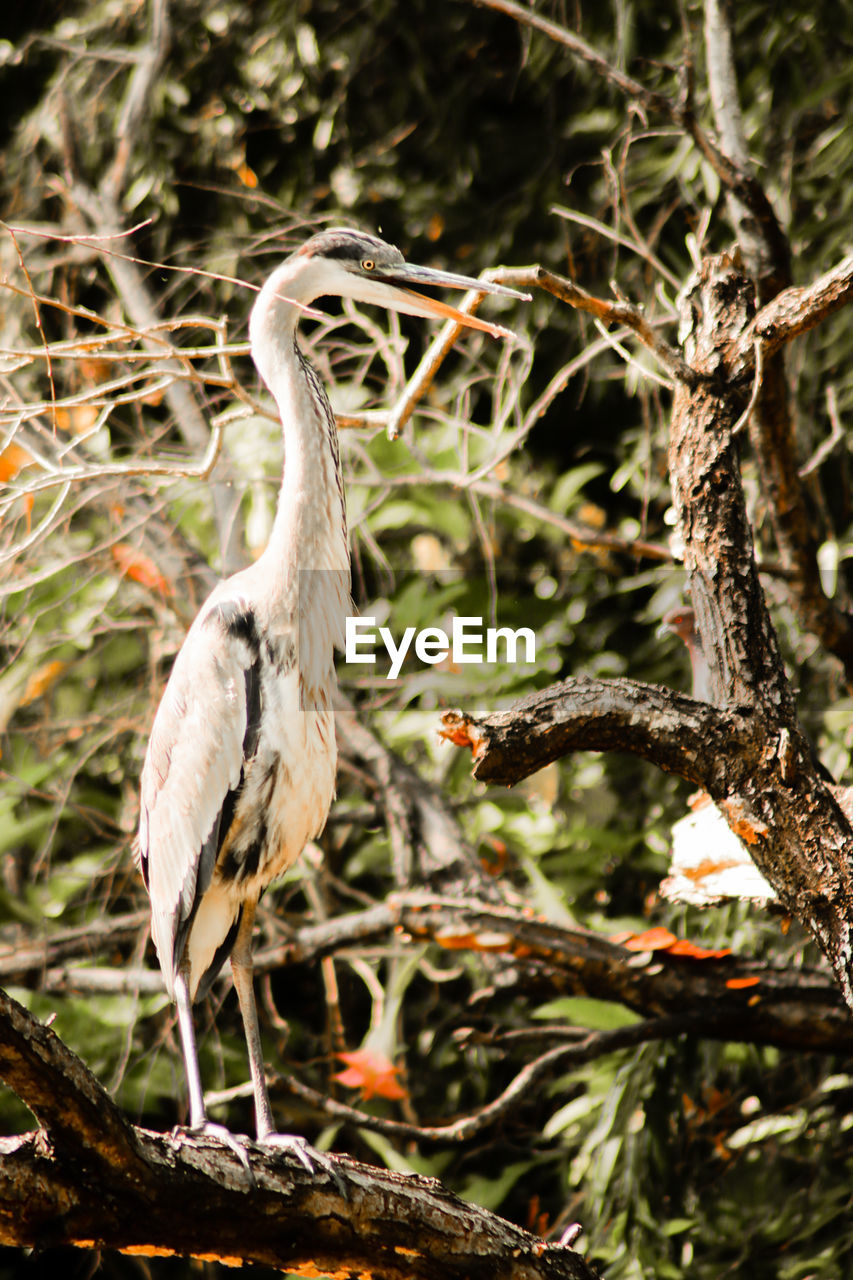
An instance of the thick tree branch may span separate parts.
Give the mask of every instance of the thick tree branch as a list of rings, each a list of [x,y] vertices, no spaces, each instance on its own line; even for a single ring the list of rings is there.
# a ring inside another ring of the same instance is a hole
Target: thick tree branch
[[[605,680],[582,676],[553,685],[517,703],[507,711],[476,719],[456,710],[443,713],[443,735],[457,745],[471,747],[474,760],[473,774],[479,781],[511,785],[562,756],[578,750],[621,751],[639,755],[667,772],[674,772],[707,790],[738,786],[740,774],[754,768],[762,749],[762,738],[750,716],[734,710],[724,711],[662,687],[623,679]]]
[[[523,909],[415,893],[393,898],[381,906],[300,930],[293,942],[264,952],[257,958],[261,966],[313,961],[356,941],[363,942],[403,931],[416,939],[433,940],[446,949],[510,958],[520,971],[519,990],[528,993],[531,988],[620,1002],[645,1018],[683,1017],[695,1011],[701,1018],[698,1034],[803,1049],[846,1052],[853,1043],[853,1022],[828,974],[810,970],[780,970],[735,954],[720,960],[697,960],[664,950],[655,952],[655,964],[638,964],[638,952],[591,931],[530,917]],[[753,986],[728,985],[751,978]],[[748,1023],[743,1021],[744,1007],[751,1009]]]
[[[689,94],[677,100],[649,89],[617,68],[578,35],[513,0],[474,0],[476,4],[501,12],[522,25],[533,28],[564,47],[643,111],[658,113],[688,133],[706,160],[712,165],[726,191],[746,266],[755,281],[759,302],[767,303],[790,284],[790,245],[764,189],[753,170],[740,115],[731,33],[722,0],[707,0],[705,8],[705,39],[709,82],[719,141],[698,123]],[[849,679],[853,682],[853,617],[824,595],[816,567],[819,537],[815,531],[801,480],[783,359],[777,350],[796,330],[783,324],[785,338],[768,333],[773,350],[764,352],[762,374],[750,412],[751,439],[759,464],[763,488],[793,599],[805,626],[844,663]],[[632,329],[680,385],[693,386],[697,372],[666,344],[654,347],[629,309],[617,318]],[[573,305],[581,305],[580,300],[563,297]],[[827,306],[843,305],[840,297]]]
[[[182,1138],[135,1131],[145,1174],[134,1181],[88,1172],[85,1180],[56,1153],[46,1153],[40,1134],[0,1142],[0,1241],[3,1245],[105,1248],[141,1255],[182,1254],[235,1265],[250,1262],[304,1275],[381,1275],[384,1280],[435,1280],[439,1277],[514,1280],[596,1280],[597,1273],[571,1248],[547,1242],[445,1191],[436,1180],[384,1171],[343,1158],[336,1163],[346,1199],[323,1174],[309,1175],[296,1158],[251,1151],[251,1179],[234,1154],[210,1138]]]
[[[853,295],[853,254],[847,257],[808,286],[786,288],[765,304],[740,334],[734,363],[753,369],[759,351],[763,357],[756,400],[750,419],[750,439],[760,465],[763,485],[782,558],[791,572],[790,589],[804,625],[844,664],[848,680],[853,682],[853,616],[842,600],[829,600],[824,594],[817,568],[819,537],[808,512],[799,455],[794,441],[783,355],[783,346],[847,304]]]
[[[824,594],[816,568],[820,538],[810,511],[801,475],[782,344],[846,301],[844,285],[833,273],[804,290],[791,289],[790,245],[755,175],[746,140],[740,109],[728,0],[705,0],[705,43],[708,80],[716,126],[725,151],[761,193],[761,199],[745,200],[732,189],[726,197],[747,272],[754,281],[761,311],[743,335],[745,362],[756,360],[755,394],[748,410],[751,442],[759,465],[763,490],[782,560],[791,571],[791,592],[803,623],[845,664],[849,678],[853,678],[853,620],[838,601],[830,601]]]
[[[744,191],[729,190],[728,205],[748,274],[757,282],[759,298],[763,300],[773,296],[790,282],[790,247],[766,195],[756,177],[747,144],[741,112],[727,0],[704,0],[704,33],[708,82],[716,127],[722,150],[749,182],[753,194],[744,200]]]
[[[44,1124],[44,1132],[0,1140],[0,1244],[19,1246],[74,1245],[154,1254],[179,1253],[235,1262],[249,1261],[305,1274],[379,1274],[392,1280],[444,1277],[505,1277],[509,1280],[594,1280],[593,1270],[569,1248],[546,1242],[452,1195],[431,1179],[401,1176],[338,1157],[340,1188],[321,1169],[309,1175],[297,1157],[284,1152],[272,1156],[247,1143],[248,1170],[234,1152],[210,1137],[159,1135],[130,1126],[97,1081],[55,1035],[4,994],[0,1000],[0,1074]],[[399,1222],[407,1223],[405,1242],[400,1237]]]
[[[477,722],[456,712],[445,717],[445,736],[473,750],[477,778],[509,783],[571,750],[630,750],[701,785],[715,801],[784,905],[812,931],[832,964],[848,1003],[853,1007],[853,832],[834,795],[816,778],[759,580],[733,434],[749,396],[748,373],[740,356],[753,314],[753,289],[724,255],[706,260],[682,294],[685,353],[702,377],[692,386],[679,381],[674,396],[669,462],[674,502],[700,635],[710,670],[711,698],[718,709],[628,681],[573,680],[529,698],[509,711]]]
[[[780,973],[745,959],[727,956],[725,964],[701,963],[662,951],[653,966],[638,966],[635,952],[589,931],[531,918],[523,904],[495,904],[492,895],[478,899],[417,891],[391,895],[385,902],[298,928],[291,937],[260,947],[254,959],[257,974],[273,972],[292,965],[314,965],[325,958],[407,937],[435,942],[440,948],[511,957],[518,969],[520,989],[529,985],[623,1003],[645,1017],[681,1016],[693,1009],[701,1009],[710,1034],[799,1048],[847,1050],[853,1028],[835,988],[825,975],[801,971]],[[42,981],[44,989],[71,991],[159,990],[162,986],[159,972],[147,969],[83,968],[79,964],[48,970]],[[741,996],[726,985],[730,978],[754,978],[760,983],[761,1018],[738,1026],[742,1013]],[[501,730],[488,719],[467,721],[472,735],[487,733],[493,742]]]
[[[26,1010],[0,989],[0,1077],[14,1090],[56,1142],[76,1153],[87,1152],[91,1158],[131,1175],[138,1169],[139,1159],[132,1127],[82,1062],[70,1051],[53,1031],[35,1020]]]
[[[699,631],[711,671],[712,698],[720,707],[751,707],[773,749],[763,753],[752,776],[741,780],[737,807],[744,806],[757,837],[749,847],[755,863],[788,908],[810,928],[832,963],[848,1002],[853,1004],[853,951],[849,921],[853,915],[853,871],[850,824],[827,789],[815,777],[758,578],[733,433],[748,393],[738,355],[753,317],[751,288],[725,255],[705,261],[682,296],[689,311],[689,354],[695,367],[717,374],[717,385],[700,384],[692,392],[680,385],[674,395],[670,450],[670,469],[674,501]],[[735,798],[707,788],[736,830],[730,807]]]
[[[755,342],[760,343],[766,356],[774,354],[786,343],[812,328],[853,300],[853,254],[850,254],[807,286],[787,288],[764,305],[746,327],[738,344],[737,357],[747,365],[751,362]]]

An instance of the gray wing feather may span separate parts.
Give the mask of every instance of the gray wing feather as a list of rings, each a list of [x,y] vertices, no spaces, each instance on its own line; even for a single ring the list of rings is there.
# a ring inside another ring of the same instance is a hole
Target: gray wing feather
[[[242,635],[235,635],[227,626],[223,607],[205,608],[194,623],[177,658],[155,718],[141,778],[141,805],[138,856],[151,898],[152,934],[166,983],[172,993],[179,958],[175,947],[212,875],[219,844],[219,822],[226,799],[240,784],[248,719],[247,696],[251,684],[247,677],[258,654]]]

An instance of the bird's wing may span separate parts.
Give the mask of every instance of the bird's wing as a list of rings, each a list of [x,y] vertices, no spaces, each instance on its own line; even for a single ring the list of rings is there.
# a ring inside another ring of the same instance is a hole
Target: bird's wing
[[[138,858],[152,904],[152,933],[167,984],[171,990],[192,914],[211,879],[220,843],[230,823],[245,764],[256,750],[261,718],[260,644],[253,613],[243,600],[216,599],[216,593],[194,623],[177,658],[155,719],[142,772]]]

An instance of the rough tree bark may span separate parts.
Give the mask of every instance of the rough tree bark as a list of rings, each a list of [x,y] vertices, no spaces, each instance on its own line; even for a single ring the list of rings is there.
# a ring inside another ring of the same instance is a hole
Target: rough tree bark
[[[284,1152],[269,1154],[248,1143],[246,1165],[218,1140],[183,1133],[157,1134],[132,1125],[84,1065],[55,1034],[0,991],[0,1074],[32,1111],[42,1128],[35,1132],[0,1140],[0,1245],[110,1248],[143,1255],[184,1254],[231,1263],[254,1262],[309,1276],[380,1275],[388,1280],[447,1277],[504,1277],[509,1280],[595,1280],[596,1272],[567,1245],[548,1243],[445,1191],[435,1179],[399,1175],[336,1156],[337,1183],[320,1169],[310,1176],[297,1158]]]
[[[573,680],[524,700],[509,712],[476,720],[457,711],[444,714],[445,735],[458,744],[472,747],[477,778],[513,782],[570,750],[629,750],[698,784],[712,796],[787,909],[808,927],[830,961],[848,1005],[853,1006],[853,867],[850,825],[833,792],[818,778],[802,731],[761,586],[739,470],[739,433],[755,406],[765,343],[770,353],[849,299],[853,264],[848,258],[811,288],[785,291],[756,312],[755,288],[727,255],[706,258],[681,294],[681,355],[692,373],[677,380],[671,418],[669,463],[674,502],[697,623],[712,672],[715,707],[631,681]],[[536,269],[516,275],[537,283]]]

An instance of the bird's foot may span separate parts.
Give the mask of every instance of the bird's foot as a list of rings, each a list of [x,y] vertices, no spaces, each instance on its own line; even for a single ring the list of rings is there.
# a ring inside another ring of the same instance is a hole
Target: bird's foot
[[[215,1138],[228,1148],[239,1160],[253,1183],[254,1179],[249,1160],[248,1147],[250,1141],[246,1135],[234,1134],[226,1126],[207,1120],[198,1124],[186,1126],[177,1126],[173,1132],[179,1134],[202,1135]]]
[[[272,1132],[262,1135],[258,1135],[257,1142],[259,1146],[287,1151],[298,1159],[308,1173],[315,1175],[318,1168],[329,1176],[344,1199],[348,1199],[347,1188],[336,1167],[333,1158],[311,1146],[303,1136]]]

